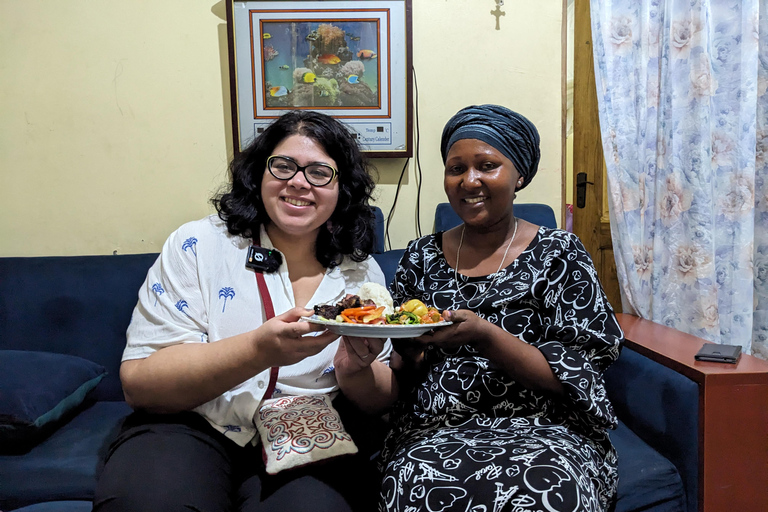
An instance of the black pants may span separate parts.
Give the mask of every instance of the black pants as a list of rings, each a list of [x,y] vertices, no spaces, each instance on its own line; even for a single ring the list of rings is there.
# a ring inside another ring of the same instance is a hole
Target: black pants
[[[289,512],[293,511],[334,512],[367,512],[375,510],[379,492],[379,478],[370,456],[371,449],[378,445],[379,425],[369,427],[354,419],[354,415],[343,413],[349,409],[337,400],[333,404],[341,414],[345,426],[361,450],[357,455],[337,458],[271,475],[266,474],[260,446],[240,447],[215,430],[198,414],[190,412],[171,415],[154,415],[137,411],[127,418],[119,435],[110,447],[97,487],[94,499],[94,512],[162,512],[185,511],[214,512]]]

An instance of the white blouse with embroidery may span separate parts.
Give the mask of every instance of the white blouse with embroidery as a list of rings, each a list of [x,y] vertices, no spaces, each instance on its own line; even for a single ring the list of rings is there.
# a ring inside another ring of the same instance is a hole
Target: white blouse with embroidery
[[[127,333],[127,345],[123,354],[123,361],[144,358],[165,347],[182,343],[209,343],[256,329],[265,321],[263,306],[253,271],[244,266],[250,241],[228,233],[225,224],[215,214],[203,219],[184,224],[168,238],[158,259],[150,269],[143,285]],[[208,420],[211,425],[242,447],[257,435],[252,419],[263,397],[269,382],[269,369],[242,383],[218,397],[194,409]],[[340,341],[336,340],[319,353],[296,364],[280,368],[274,396],[325,393],[334,394],[339,390],[332,362]],[[339,266],[327,271],[308,305],[337,303],[348,293],[356,294],[363,283],[372,281],[386,286],[384,274],[373,258],[357,263],[346,257]],[[284,261],[276,273],[264,274],[276,315],[291,309],[295,304],[287,267]],[[388,341],[378,359],[388,364],[392,348]],[[261,245],[266,248],[274,248],[264,229],[261,228]]]

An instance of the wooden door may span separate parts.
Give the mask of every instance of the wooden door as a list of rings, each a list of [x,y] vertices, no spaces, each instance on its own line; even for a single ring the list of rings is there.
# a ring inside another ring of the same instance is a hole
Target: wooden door
[[[591,0],[574,0],[574,30],[573,169],[574,200],[573,215],[573,230],[580,238],[591,255],[597,269],[598,275],[610,302],[616,312],[621,312],[621,302],[611,237],[607,195],[605,163],[602,150],[595,82],[589,7]],[[579,173],[586,183],[583,187],[583,205],[579,204]]]

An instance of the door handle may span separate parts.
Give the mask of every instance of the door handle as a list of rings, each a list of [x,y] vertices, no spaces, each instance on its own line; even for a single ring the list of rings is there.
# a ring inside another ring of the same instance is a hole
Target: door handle
[[[587,181],[587,174],[583,172],[579,172],[576,177],[576,206],[579,208],[584,208],[586,199],[586,188],[587,184],[593,185],[595,183]]]

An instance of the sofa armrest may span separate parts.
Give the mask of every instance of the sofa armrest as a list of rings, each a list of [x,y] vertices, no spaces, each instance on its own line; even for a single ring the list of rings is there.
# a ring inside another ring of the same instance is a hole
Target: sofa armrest
[[[698,385],[690,379],[640,353],[633,349],[629,340],[622,350],[621,356],[605,373],[606,388],[618,418],[633,432],[656,451],[665,457],[676,467],[682,481],[687,505],[684,511],[697,512],[698,478]]]
[[[696,424],[698,458],[696,496],[697,507],[692,509],[689,496],[689,510],[708,512],[719,510],[768,510],[768,495],[765,491],[765,484],[768,480],[768,401],[768,362],[744,354],[737,364],[729,364],[695,361],[694,355],[706,341],[665,326],[627,314],[618,314],[618,319],[625,333],[627,349],[675,372],[696,384],[698,390]],[[685,418],[674,419],[674,415],[692,417],[688,409],[676,410],[680,405],[678,388],[687,387],[686,381],[680,380],[676,385],[672,379],[665,388],[651,388],[652,392],[667,394],[656,398],[641,387],[633,392],[639,400],[635,404],[629,403],[635,416],[642,415],[647,400],[662,400],[670,424],[685,424]],[[634,425],[640,429],[643,421],[637,418]],[[674,435],[665,440],[662,445],[673,442]],[[635,382],[633,386],[649,386],[641,382]],[[685,481],[684,469],[678,466]],[[611,383],[608,388],[617,389]]]

